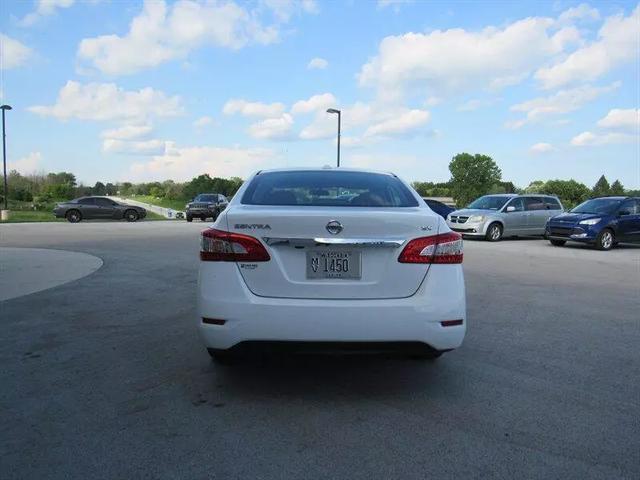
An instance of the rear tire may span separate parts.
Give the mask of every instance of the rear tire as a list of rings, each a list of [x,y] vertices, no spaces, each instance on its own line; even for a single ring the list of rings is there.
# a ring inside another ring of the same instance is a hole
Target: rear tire
[[[230,366],[236,363],[237,359],[237,356],[228,351],[215,349],[211,348],[206,348],[209,354],[213,361],[217,364],[226,366]]]
[[[501,225],[497,222],[495,222],[490,224],[485,235],[486,240],[492,242],[496,242],[502,240],[503,229]]]
[[[563,240],[549,239],[550,243],[554,246],[563,246],[567,243],[565,242],[567,241]]]
[[[124,218],[129,222],[136,222],[139,218],[139,214],[134,210],[126,210],[124,214]]]
[[[193,217],[189,215],[186,216],[186,220],[187,222],[191,222],[193,221]]]
[[[599,234],[596,239],[595,245],[598,250],[607,251],[612,249],[615,243],[615,235],[613,231],[607,228],[602,230]]]
[[[82,219],[82,215],[79,211],[74,209],[75,210],[69,210],[66,214],[65,216],[68,222],[73,223],[79,223]]]

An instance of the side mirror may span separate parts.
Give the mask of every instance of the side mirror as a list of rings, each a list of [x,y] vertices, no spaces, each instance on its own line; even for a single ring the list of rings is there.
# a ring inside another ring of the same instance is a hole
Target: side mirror
[[[516,210],[515,206],[509,206],[506,208],[506,212],[512,212],[516,211]]]

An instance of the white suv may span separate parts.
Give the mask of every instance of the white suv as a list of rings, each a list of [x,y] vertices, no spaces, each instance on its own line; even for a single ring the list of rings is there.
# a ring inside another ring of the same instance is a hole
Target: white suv
[[[246,347],[328,348],[332,350],[401,348],[414,355],[432,358],[461,345],[466,329],[466,309],[461,235],[451,231],[441,217],[430,210],[411,187],[393,174],[339,168],[335,169],[287,169],[256,172],[240,189],[212,227],[202,232],[198,289],[198,325],[206,346],[214,359],[223,362]]]

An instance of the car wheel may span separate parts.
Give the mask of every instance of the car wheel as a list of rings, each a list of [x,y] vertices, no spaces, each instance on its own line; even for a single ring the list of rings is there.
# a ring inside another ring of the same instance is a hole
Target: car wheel
[[[82,214],[77,210],[71,210],[67,212],[65,216],[67,220],[71,223],[77,223],[81,221],[82,219]]]
[[[134,210],[127,210],[124,215],[124,218],[129,222],[135,222],[137,221],[139,217],[138,213]]]
[[[205,222],[207,217],[205,216],[201,216],[201,221],[204,222]]]
[[[493,242],[499,241],[502,237],[503,231],[502,227],[499,223],[495,222],[490,224],[488,228],[485,236],[486,240]]]
[[[563,240],[549,239],[550,243],[554,246],[563,246],[567,243],[565,242],[567,241]]]
[[[595,244],[597,249],[605,251],[609,250],[614,247],[615,241],[615,236],[613,231],[609,229],[603,229],[600,233],[596,239],[596,243]]]
[[[207,350],[212,359],[216,364],[228,366],[232,365],[237,362],[237,357],[228,351],[215,349],[209,347]]]
[[[186,220],[187,222],[191,222],[193,221],[193,217],[189,215],[186,216]]]

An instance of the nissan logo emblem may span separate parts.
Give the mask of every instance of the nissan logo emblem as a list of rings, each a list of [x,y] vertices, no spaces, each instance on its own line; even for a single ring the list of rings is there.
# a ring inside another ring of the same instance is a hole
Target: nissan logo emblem
[[[330,220],[326,226],[326,229],[330,234],[335,235],[339,234],[343,229],[343,227],[341,223],[335,220]]]

